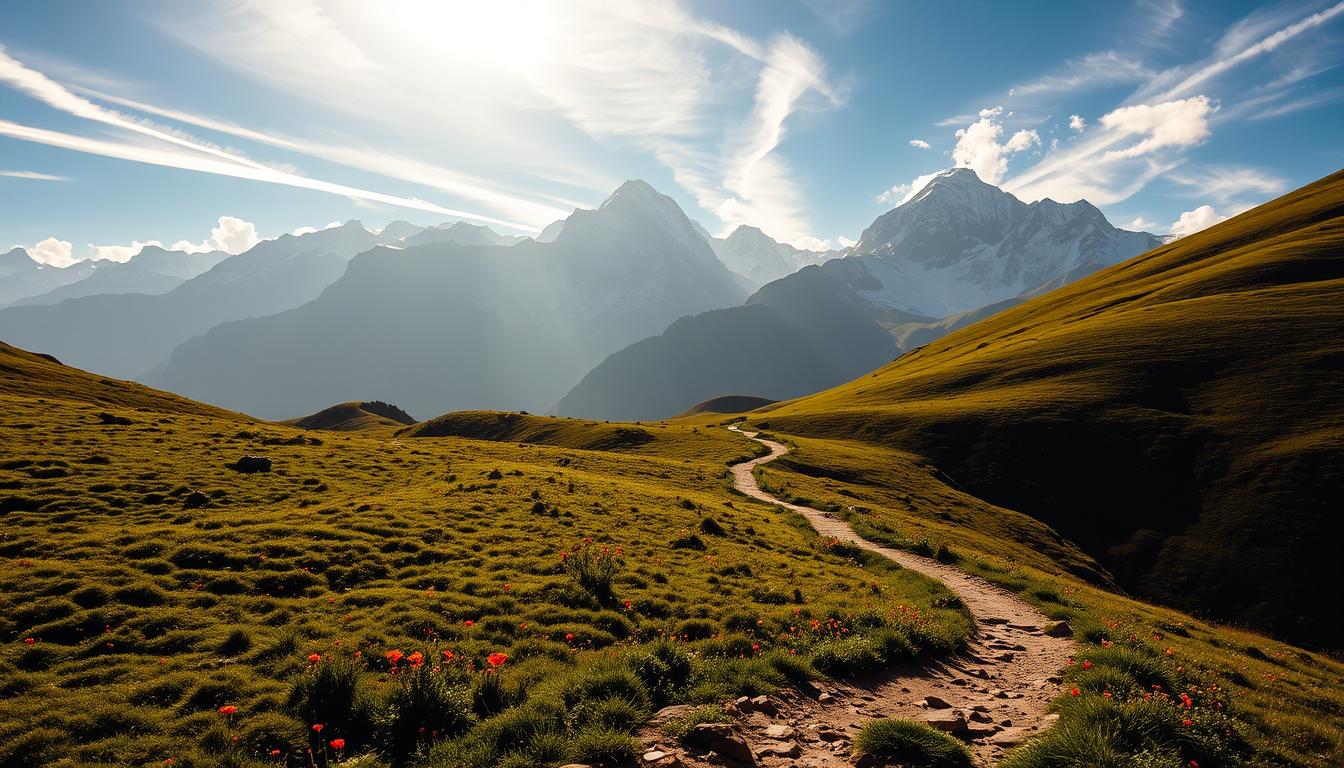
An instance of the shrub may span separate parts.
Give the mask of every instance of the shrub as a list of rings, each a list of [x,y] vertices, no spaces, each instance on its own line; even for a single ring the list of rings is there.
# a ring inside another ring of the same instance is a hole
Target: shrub
[[[696,707],[684,716],[672,719],[663,724],[662,729],[664,733],[671,737],[679,740],[684,738],[696,725],[707,723],[727,723],[732,722],[732,717],[718,704],[707,704]]]
[[[359,685],[364,669],[362,664],[351,659],[337,657],[324,659],[304,672],[292,685],[287,702],[287,708],[307,725],[324,724],[327,734],[345,738],[351,750],[357,749],[369,743],[372,731],[372,707],[362,694]]]
[[[928,768],[968,768],[972,765],[969,753],[964,745],[953,737],[923,724],[908,720],[894,719],[883,719],[867,722],[853,740],[854,750],[858,753],[897,762],[913,764]]]
[[[629,658],[629,665],[649,691],[655,704],[660,706],[669,703],[689,682],[692,671],[690,655],[680,645],[665,639],[640,649]]]
[[[467,730],[475,720],[472,708],[472,698],[465,680],[440,669],[423,668],[403,670],[397,677],[399,683],[387,697],[377,722],[379,738],[394,766],[405,765],[436,740],[455,736]]]
[[[639,742],[627,733],[605,728],[594,728],[581,731],[572,741],[568,749],[568,759],[582,764],[611,766],[632,764],[639,748]]]
[[[576,585],[603,605],[611,605],[616,602],[613,587],[616,578],[625,565],[619,549],[613,550],[606,546],[596,546],[587,538],[581,545],[573,550],[562,554],[562,567]]]

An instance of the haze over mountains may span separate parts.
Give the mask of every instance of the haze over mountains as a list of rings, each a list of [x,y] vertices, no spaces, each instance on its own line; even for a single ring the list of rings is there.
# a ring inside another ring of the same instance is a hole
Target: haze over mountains
[[[222,325],[178,348],[163,366],[145,378],[145,382],[260,416],[278,418],[373,394],[416,413],[431,414],[470,408],[541,409],[556,401],[582,375],[611,352],[663,328],[678,317],[741,303],[745,294],[675,202],[638,180],[623,184],[598,210],[576,210],[552,243],[527,240],[507,247],[437,243],[400,249],[378,248],[354,258],[345,274],[311,303],[273,316]]]
[[[669,417],[709,398],[735,393],[785,400],[851,379],[942,333],[1158,244],[1154,236],[1118,230],[1087,202],[1062,205],[1046,200],[1028,205],[959,168],[939,175],[911,200],[875,220],[855,246],[843,252],[809,252],[776,242],[756,228],[742,226],[723,239],[711,237],[670,199],[640,180],[626,183],[596,210],[579,210],[535,239],[503,235],[466,221],[424,228],[399,220],[374,233],[357,222],[264,242],[239,255],[170,253],[150,246],[126,264],[86,265],[85,276],[0,310],[0,338],[100,373],[144,381],[201,400],[269,418],[295,417],[340,402],[380,398],[425,415],[467,408],[546,410],[588,418],[641,419]],[[31,280],[58,282],[76,275],[11,257]]]
[[[763,286],[743,307],[681,319],[658,336],[646,339],[605,359],[554,407],[557,413],[590,418],[651,419],[673,416],[694,403],[725,393],[749,393],[779,401],[845,382],[886,362],[903,351],[986,314],[1011,306],[1043,288],[1060,285],[1160,245],[1157,236],[1114,228],[1096,208],[1085,201],[1065,205],[1046,199],[1028,205],[980,179],[969,169],[956,169],[937,175],[914,197],[876,220],[846,254]]]

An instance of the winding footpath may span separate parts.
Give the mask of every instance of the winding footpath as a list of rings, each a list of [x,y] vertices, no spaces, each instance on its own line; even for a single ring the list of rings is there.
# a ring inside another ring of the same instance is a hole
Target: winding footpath
[[[734,487],[749,497],[788,509],[805,517],[820,535],[855,545],[943,583],[960,598],[977,621],[978,634],[961,653],[921,665],[906,665],[850,679],[813,684],[809,692],[785,690],[766,700],[738,700],[734,736],[747,744],[756,763],[767,768],[841,766],[851,762],[849,740],[863,723],[874,718],[895,717],[919,720],[966,740],[979,764],[996,763],[1004,751],[1049,726],[1055,718],[1045,710],[1062,682],[1058,676],[1072,654],[1072,640],[1045,634],[1052,621],[1014,594],[952,566],[899,550],[880,546],[858,536],[843,520],[816,509],[783,501],[761,490],[754,476],[754,469],[787,453],[786,446],[732,426],[734,430],[768,447],[770,454],[732,466]],[[645,730],[646,764],[690,767],[726,765],[720,756],[685,750],[651,728]]]

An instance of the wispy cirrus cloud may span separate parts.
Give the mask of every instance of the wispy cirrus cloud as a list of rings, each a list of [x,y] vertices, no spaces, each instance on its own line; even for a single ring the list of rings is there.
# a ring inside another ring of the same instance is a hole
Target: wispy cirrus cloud
[[[32,171],[8,170],[0,170],[0,177],[14,178],[19,179],[42,181],[70,181],[68,177]]]
[[[804,43],[784,33],[762,40],[691,13],[676,2],[638,3],[627,0],[502,0],[490,3],[394,0],[376,5],[300,0],[292,6],[246,0],[223,8],[189,8],[159,22],[164,30],[225,65],[333,110],[358,110],[361,119],[395,119],[398,126],[434,125],[445,133],[440,140],[516,164],[519,173],[590,190],[595,164],[580,161],[585,154],[636,151],[660,162],[699,204],[728,227],[749,220],[782,240],[810,238],[807,208],[780,148],[795,115],[801,110],[833,108],[844,102],[843,89],[829,82],[823,60]],[[289,35],[297,17],[303,20],[303,51],[315,50],[314,59],[339,62],[331,68],[298,61]],[[557,138],[576,129],[597,144]],[[352,106],[352,89],[364,97]],[[340,64],[349,52],[353,65]]]
[[[27,67],[0,48],[0,80],[57,110],[166,144],[166,148],[137,143],[96,139],[0,120],[0,135],[81,152],[148,164],[290,186],[451,216],[476,220],[525,231],[539,231],[541,223],[552,219],[539,218],[533,222],[520,222],[442,206],[424,200],[309,178],[271,164],[262,163],[179,131],[108,109],[76,94],[39,71]],[[239,129],[230,132],[256,138],[263,134]],[[194,124],[212,127],[202,119]],[[547,215],[563,210],[551,208]]]

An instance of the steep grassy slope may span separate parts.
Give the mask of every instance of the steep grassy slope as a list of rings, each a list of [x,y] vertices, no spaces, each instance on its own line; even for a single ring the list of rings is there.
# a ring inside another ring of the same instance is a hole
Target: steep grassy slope
[[[666,702],[710,702],[778,686],[832,665],[947,651],[970,632],[970,621],[940,586],[921,577],[824,546],[801,521],[728,492],[724,464],[751,449],[739,435],[690,427],[648,427],[658,437],[628,453],[454,438],[398,439],[385,431],[317,434],[253,421],[131,385],[120,385],[5,348],[0,412],[0,766],[72,765],[308,766],[377,753],[362,764],[443,766],[555,765],[615,754],[633,761],[631,731]],[[240,473],[229,466],[249,453],[271,459],[269,472]],[[496,673],[482,673],[496,652],[508,656]]]
[[[1062,719],[1047,735],[1010,754],[1005,768],[1130,768],[1134,766],[1181,767],[1193,758],[1201,766],[1311,766],[1327,768],[1344,764],[1344,664],[1323,654],[1308,652],[1256,634],[1195,620],[1186,614],[1123,597],[1110,590],[1094,561],[1052,530],[1021,513],[993,506],[957,487],[922,456],[866,442],[792,437],[793,453],[758,470],[758,481],[774,493],[840,514],[865,538],[927,554],[942,551],[943,557],[1014,592],[1055,618],[1069,621],[1079,648],[1055,707]],[[1179,743],[1179,752],[1151,750],[1152,740]],[[1192,699],[1189,707],[1178,697],[1183,693]]]
[[[252,421],[249,417],[206,405],[138,384],[92,374],[63,364],[52,356],[28,352],[0,341],[0,396],[17,399],[26,404],[19,409],[35,416],[48,399],[117,407],[121,409],[196,415],[231,421]],[[44,428],[36,420],[29,428],[40,431]]]
[[[316,413],[297,419],[287,420],[280,423],[302,429],[333,431],[357,431],[386,428],[399,428],[415,423],[414,418],[396,406],[380,401],[352,401],[331,406]]]
[[[1320,596],[1344,589],[1344,562],[1335,552],[1344,530],[1337,499],[1344,482],[1344,223],[1344,173],[1339,173],[1192,237],[1188,237],[970,326],[839,388],[782,405],[761,419],[785,434],[851,438],[904,450],[923,456],[974,496],[1039,518],[1101,561],[1124,587],[1156,600],[1316,644],[1340,648],[1344,614]]]

